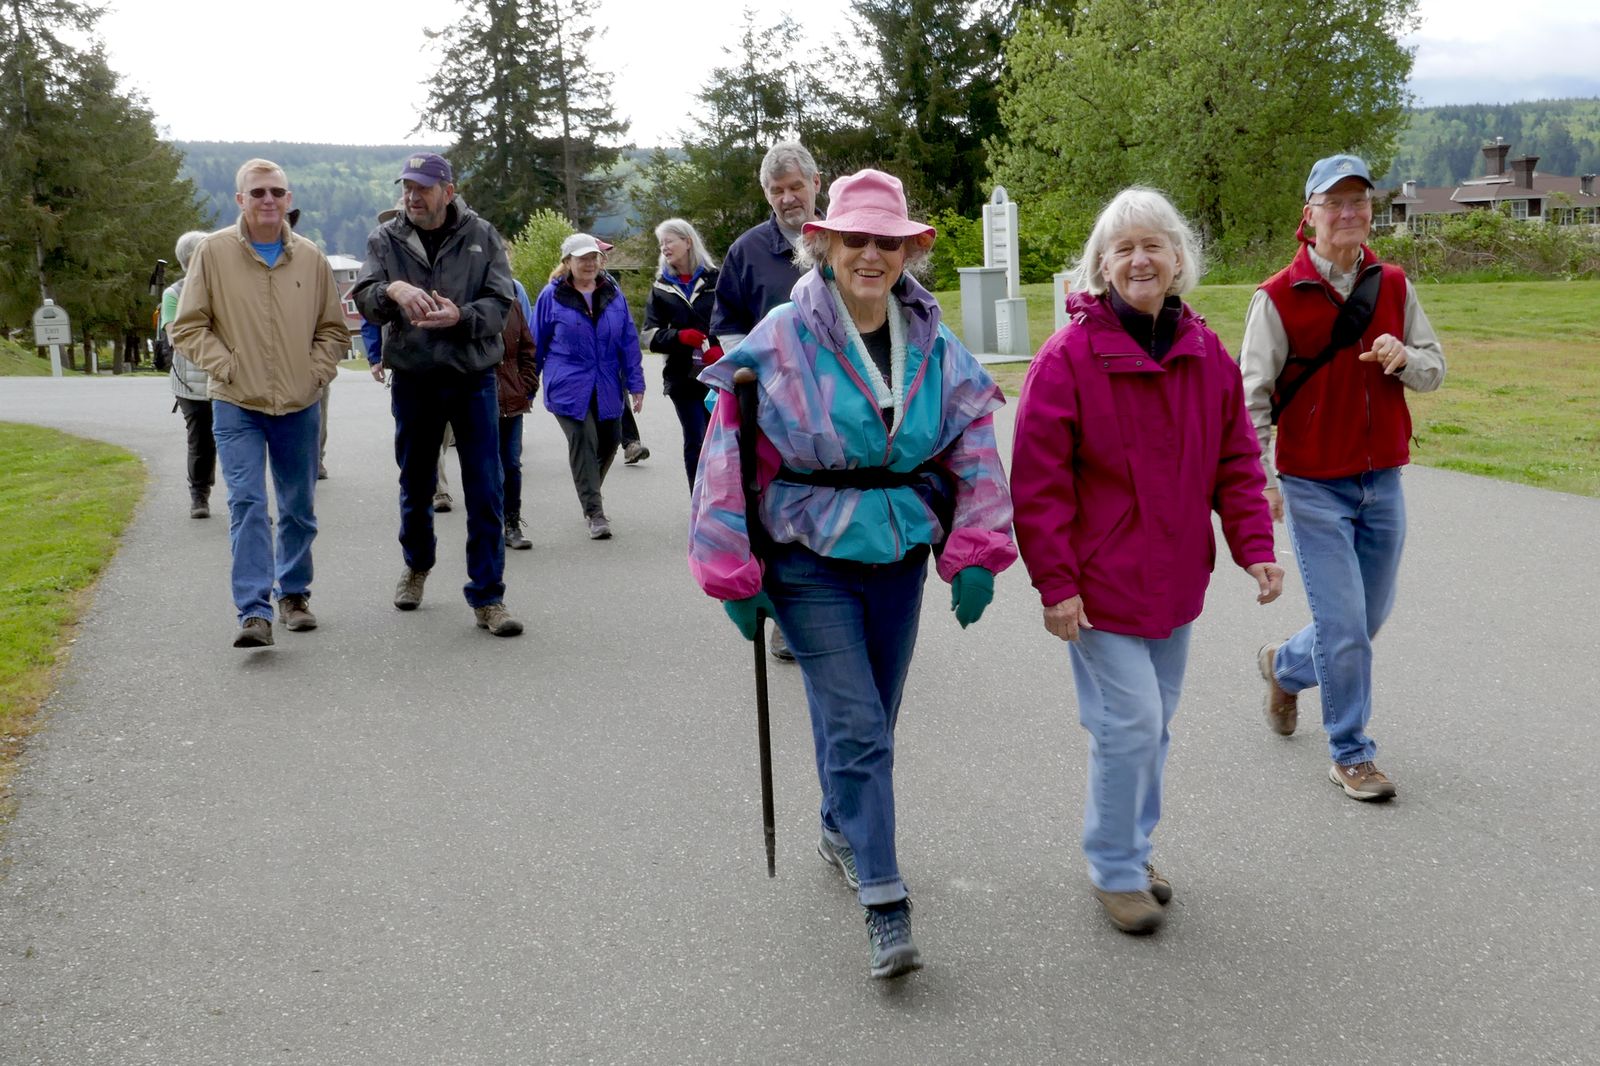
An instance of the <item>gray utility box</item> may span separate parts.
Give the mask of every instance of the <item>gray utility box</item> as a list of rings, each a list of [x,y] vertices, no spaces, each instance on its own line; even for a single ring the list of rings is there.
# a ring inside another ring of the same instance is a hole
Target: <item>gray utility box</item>
[[[1026,299],[1021,298],[999,300],[996,304],[997,346],[992,350],[998,354],[1026,359],[1033,355],[1030,341]]]
[[[958,268],[962,306],[962,336],[967,348],[977,354],[994,353],[1000,351],[995,304],[1008,296],[1007,269],[1003,267],[972,267]]]

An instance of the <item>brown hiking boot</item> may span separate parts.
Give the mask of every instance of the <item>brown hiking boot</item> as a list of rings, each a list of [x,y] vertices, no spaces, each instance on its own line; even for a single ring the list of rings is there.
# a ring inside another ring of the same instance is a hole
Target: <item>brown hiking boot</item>
[[[1275,657],[1282,643],[1267,643],[1258,652],[1258,667],[1267,685],[1265,701],[1265,715],[1270,728],[1279,735],[1290,736],[1295,732],[1297,725],[1297,695],[1285,691],[1275,677]]]
[[[1136,935],[1149,934],[1165,922],[1165,913],[1152,892],[1145,890],[1122,892],[1110,892],[1094,887],[1094,893],[1113,925],[1123,932]]]
[[[278,601],[278,620],[290,631],[303,631],[312,630],[317,627],[317,619],[309,608],[309,593],[283,595]]]
[[[510,615],[503,603],[498,602],[474,608],[476,623],[479,628],[487,629],[491,634],[501,637],[509,637],[519,635],[523,632],[523,624]]]
[[[239,648],[249,648],[271,646],[274,642],[271,625],[269,619],[253,616],[243,620],[233,642],[233,646]]]
[[[423,596],[424,584],[429,571],[416,571],[408,567],[404,570],[396,588],[393,601],[395,608],[405,611],[414,610],[419,606]]]
[[[1363,801],[1384,801],[1394,798],[1397,793],[1396,786],[1370,761],[1348,766],[1333,763],[1328,774],[1331,781],[1342,788],[1349,797]]]
[[[1173,892],[1171,884],[1152,864],[1146,863],[1146,869],[1149,881],[1149,891],[1159,904],[1164,907],[1169,904],[1173,896]]]

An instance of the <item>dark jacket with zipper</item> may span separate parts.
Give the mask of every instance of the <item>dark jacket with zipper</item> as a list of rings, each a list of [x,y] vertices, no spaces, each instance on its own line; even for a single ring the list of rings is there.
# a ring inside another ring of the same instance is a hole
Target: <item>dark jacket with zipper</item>
[[[707,388],[696,380],[700,367],[694,364],[701,349],[681,342],[678,335],[682,329],[694,329],[706,334],[714,346],[717,342],[710,329],[710,319],[715,301],[715,293],[719,271],[713,267],[706,267],[693,281],[690,295],[686,296],[679,286],[661,276],[655,279],[646,306],[641,341],[652,351],[665,355],[663,374],[664,391],[669,395],[682,389],[691,389],[702,398]]]
[[[499,411],[502,417],[513,417],[531,410],[531,399],[538,391],[539,383],[534,343],[530,330],[521,313],[520,301],[514,300],[508,312],[505,328],[502,335],[506,354],[496,370]]]
[[[453,371],[466,374],[485,371],[501,361],[504,351],[502,333],[514,296],[512,277],[503,241],[491,225],[475,213],[458,197],[449,205],[443,226],[447,231],[431,264],[420,236],[404,213],[376,228],[369,237],[366,260],[350,294],[365,318],[382,327],[382,357],[385,366],[403,372]],[[400,280],[450,299],[460,309],[460,322],[446,329],[426,329],[410,324],[399,305],[386,294],[387,286]]]

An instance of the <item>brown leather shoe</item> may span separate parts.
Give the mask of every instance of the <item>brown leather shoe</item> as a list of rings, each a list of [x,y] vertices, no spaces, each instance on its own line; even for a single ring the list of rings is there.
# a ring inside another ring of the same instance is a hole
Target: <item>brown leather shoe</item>
[[[1282,643],[1267,643],[1258,652],[1258,667],[1267,685],[1265,701],[1265,715],[1270,728],[1279,735],[1290,736],[1295,732],[1297,725],[1297,695],[1285,691],[1278,682],[1275,675],[1275,656]]]
[[[395,608],[405,611],[415,610],[422,601],[425,582],[429,572],[413,570],[409,567],[405,568],[397,585],[393,601]]]
[[[511,616],[503,603],[498,602],[474,608],[475,619],[478,627],[486,629],[495,636],[508,637],[519,635],[523,632],[523,624]]]
[[[256,616],[251,616],[243,620],[233,642],[235,648],[249,648],[271,646],[274,642],[270,620]]]
[[[278,599],[278,620],[287,629],[295,632],[311,630],[317,628],[317,620],[309,608],[309,594],[289,594]]]
[[[1333,763],[1328,774],[1331,781],[1342,788],[1349,797],[1363,801],[1386,801],[1395,797],[1397,793],[1396,786],[1370,761],[1348,766]]]
[[[1136,935],[1148,934],[1160,927],[1165,921],[1165,913],[1153,894],[1147,890],[1123,892],[1110,892],[1094,887],[1094,893],[1113,925],[1123,932]]]
[[[1173,896],[1173,892],[1171,884],[1152,864],[1146,863],[1146,869],[1149,881],[1149,892],[1163,908],[1169,904]]]

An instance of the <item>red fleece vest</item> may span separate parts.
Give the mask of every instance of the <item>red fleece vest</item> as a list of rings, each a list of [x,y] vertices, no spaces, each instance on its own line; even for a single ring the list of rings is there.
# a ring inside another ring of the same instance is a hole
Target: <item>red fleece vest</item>
[[[1280,473],[1306,478],[1331,479],[1408,464],[1411,418],[1399,377],[1385,374],[1380,364],[1356,358],[1385,332],[1403,340],[1407,280],[1400,267],[1380,263],[1369,249],[1364,249],[1364,270],[1383,270],[1375,312],[1360,344],[1339,351],[1330,362],[1307,381],[1279,417],[1275,462]],[[1311,360],[1327,345],[1342,298],[1317,271],[1307,246],[1303,245],[1290,265],[1261,285],[1278,312],[1288,337],[1291,360]]]

